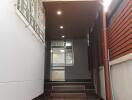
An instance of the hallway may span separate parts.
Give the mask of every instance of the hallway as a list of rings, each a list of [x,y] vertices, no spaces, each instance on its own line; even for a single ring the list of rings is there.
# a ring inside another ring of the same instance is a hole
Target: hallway
[[[92,25],[92,24],[96,18],[99,7],[100,6],[96,3],[98,2],[78,1],[65,1],[61,2],[44,2],[44,6],[46,11],[46,38],[47,42],[46,53],[46,63],[45,80],[46,78],[45,85],[45,90],[44,94],[45,96],[41,99],[48,100],[97,100],[96,90],[95,89],[93,80],[91,76],[90,68],[88,64],[88,46],[87,37],[88,27]]]
[[[1,0],[0,7],[0,77],[0,100],[132,100],[132,30],[132,0]]]

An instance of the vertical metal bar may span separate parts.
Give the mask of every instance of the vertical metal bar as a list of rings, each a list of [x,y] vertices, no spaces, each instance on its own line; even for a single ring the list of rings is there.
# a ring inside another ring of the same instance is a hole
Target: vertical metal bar
[[[111,92],[110,77],[110,72],[109,74],[110,70],[109,72],[109,66],[108,51],[108,40],[107,42],[108,38],[107,30],[106,19],[106,14],[103,6],[101,10],[102,16],[102,27],[103,37],[104,51],[104,61],[105,75],[105,79],[106,93],[106,100],[111,100]]]
[[[106,96],[106,100],[111,100],[111,91],[110,76],[109,61],[109,57],[108,53],[109,55],[108,50],[108,40],[107,42],[108,39],[107,28],[106,15],[105,10],[103,5],[102,0],[98,0],[96,1],[100,4],[98,5],[101,5],[101,11],[102,25],[103,39],[104,53],[103,51],[104,55],[104,67],[105,71],[104,69],[105,78],[105,82]]]
[[[65,63],[64,68],[64,79],[65,77],[64,81],[66,81],[66,70],[65,69],[67,64],[66,63],[66,49],[67,51],[66,46],[66,42],[68,41],[64,41],[64,52],[65,50],[64,55],[64,61],[65,59],[64,65]]]
[[[49,70],[50,68],[50,74],[49,78],[50,76],[50,81],[52,81],[51,75],[51,71],[52,61],[52,54],[51,50],[52,52],[51,42],[50,40],[50,48],[49,46],[50,50],[49,48],[50,52],[49,50],[50,62],[49,66],[50,64],[49,68],[50,66]]]

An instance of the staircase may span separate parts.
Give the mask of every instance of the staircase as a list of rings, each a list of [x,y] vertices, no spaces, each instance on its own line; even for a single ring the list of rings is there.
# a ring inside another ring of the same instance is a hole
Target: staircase
[[[41,99],[37,99],[40,100],[97,100],[97,96],[95,95],[95,91],[94,86],[92,80],[90,80],[86,82],[49,82],[45,83],[48,85],[46,86],[51,88],[45,89],[45,97]]]

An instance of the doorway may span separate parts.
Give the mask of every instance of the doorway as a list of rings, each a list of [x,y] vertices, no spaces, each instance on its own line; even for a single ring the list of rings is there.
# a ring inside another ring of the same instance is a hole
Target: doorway
[[[51,78],[50,76],[51,81],[64,81],[66,80],[65,75],[65,68],[68,66],[73,66],[73,57],[72,42],[70,41],[52,41],[51,44],[51,61],[50,74]]]

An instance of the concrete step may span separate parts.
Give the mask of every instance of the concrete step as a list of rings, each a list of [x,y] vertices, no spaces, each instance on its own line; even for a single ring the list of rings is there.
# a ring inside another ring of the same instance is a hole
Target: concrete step
[[[46,85],[49,85],[47,84],[54,86],[60,85],[58,86],[63,85],[81,85],[79,84],[84,85],[93,85],[93,82],[91,81],[89,82],[46,82]]]
[[[46,97],[43,99],[39,99],[42,100],[98,100],[97,97],[89,97],[83,98],[85,97],[81,98],[82,97],[79,98],[74,97],[76,98],[73,97],[71,98],[67,97],[68,98],[61,97],[57,98],[59,97]]]
[[[54,97],[47,97],[43,100],[89,100],[86,98],[75,98],[77,97],[73,98],[63,98],[59,97],[61,98],[56,97],[52,98]],[[96,100],[96,99],[95,98],[95,100]]]
[[[50,93],[51,98],[52,97],[63,98],[86,98],[87,97],[86,93]]]
[[[46,88],[45,90],[45,94],[46,98],[43,100],[97,100],[93,98],[96,98],[95,91],[95,89],[92,81],[90,79],[88,82],[84,81],[85,82],[49,82],[45,84],[51,88]],[[89,98],[91,99],[88,99]]]
[[[82,90],[78,89],[60,89],[58,90],[45,90],[45,92],[50,93],[95,93],[95,89],[82,89],[84,90],[80,89]]]
[[[61,86],[52,86],[52,90],[57,90],[55,91],[60,90],[85,90],[85,86],[83,85],[63,85]]]

